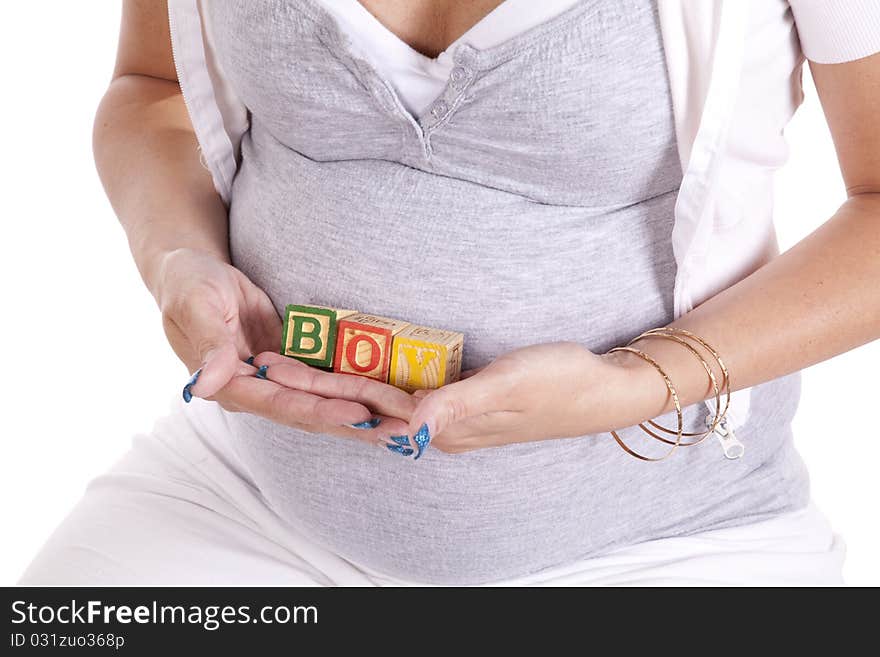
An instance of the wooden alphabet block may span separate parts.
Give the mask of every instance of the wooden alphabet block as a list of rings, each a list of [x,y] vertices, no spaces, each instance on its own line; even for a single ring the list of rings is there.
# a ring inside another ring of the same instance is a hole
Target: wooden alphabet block
[[[404,321],[362,313],[357,313],[339,321],[337,342],[333,364],[333,372],[356,374],[387,382],[389,370],[393,337],[410,324]]]
[[[339,320],[357,314],[355,310],[345,310],[321,306],[291,304],[286,307],[285,313],[281,354],[294,358],[310,365],[328,369],[332,367],[337,340]]]
[[[417,389],[433,389],[460,379],[462,353],[464,337],[462,333],[421,326],[410,325],[395,335],[393,340],[388,383],[411,392]]]

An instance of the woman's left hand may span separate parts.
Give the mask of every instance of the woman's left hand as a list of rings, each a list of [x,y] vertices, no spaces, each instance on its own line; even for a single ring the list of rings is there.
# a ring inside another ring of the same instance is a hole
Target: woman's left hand
[[[645,379],[644,363],[625,352],[596,355],[577,342],[561,342],[524,347],[504,354],[483,368],[463,373],[461,380],[434,390],[413,393],[421,400],[415,410],[409,427],[417,458],[429,444],[449,454],[513,443],[586,435],[634,425],[643,420],[660,414],[663,402],[657,391],[665,388],[659,376],[653,387]]]

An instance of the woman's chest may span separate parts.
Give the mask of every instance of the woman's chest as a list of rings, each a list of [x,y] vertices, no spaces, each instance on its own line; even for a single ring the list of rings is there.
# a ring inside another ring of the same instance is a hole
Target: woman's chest
[[[438,97],[422,115],[409,112],[385,77],[359,52],[336,20],[317,0],[293,3],[280,0],[258,0],[250,3],[216,0],[207,4],[217,55],[233,87],[250,112],[252,123],[287,147],[315,161],[383,160],[512,192],[542,203],[589,206],[624,206],[677,188],[681,176],[664,56],[655,0],[583,1],[563,13],[488,49],[479,49],[460,42],[452,53],[454,64]]]
[[[505,0],[472,0],[465,2],[453,0],[332,0],[338,4],[358,2],[382,25],[414,50],[428,57],[436,57],[460,36],[488,17],[491,12],[502,4]]]

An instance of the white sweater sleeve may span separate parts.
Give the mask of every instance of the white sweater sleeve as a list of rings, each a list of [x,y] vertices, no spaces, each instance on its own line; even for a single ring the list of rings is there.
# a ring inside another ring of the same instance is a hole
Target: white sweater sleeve
[[[862,58],[880,51],[880,0],[789,0],[795,20],[803,52],[807,59],[819,63],[839,63]]]

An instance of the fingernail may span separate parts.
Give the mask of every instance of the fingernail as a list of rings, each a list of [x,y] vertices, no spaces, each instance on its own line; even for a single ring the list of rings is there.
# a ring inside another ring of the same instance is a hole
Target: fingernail
[[[257,378],[265,380],[267,379],[266,373],[268,369],[268,365],[263,365],[258,368],[258,370],[255,375]]]
[[[382,418],[374,417],[369,420],[354,424],[350,424],[346,426],[356,429],[370,429],[374,428],[380,424]]]
[[[182,394],[183,398],[186,403],[190,403],[193,396],[191,391],[193,386],[195,385],[199,377],[201,372],[201,368],[200,368],[194,372],[191,378],[188,382],[183,388]]]
[[[391,451],[399,454],[404,456],[408,456],[412,455],[414,450],[411,448],[404,447],[399,445],[385,445]]]
[[[390,436],[389,439],[398,445],[407,446],[411,445],[408,435],[401,435],[399,436]]]
[[[427,423],[424,423],[413,437],[413,440],[416,444],[418,451],[415,457],[416,460],[420,458],[430,442],[430,434]]]
[[[252,355],[245,360],[246,363],[250,365],[254,365],[255,356]]]

